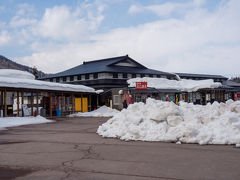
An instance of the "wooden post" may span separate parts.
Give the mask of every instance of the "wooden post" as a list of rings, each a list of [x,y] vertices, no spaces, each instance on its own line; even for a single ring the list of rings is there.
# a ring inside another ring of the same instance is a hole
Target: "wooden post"
[[[7,92],[5,87],[4,92],[4,116],[7,117]]]
[[[33,116],[34,115],[33,110],[33,92],[31,92],[31,116]]]
[[[21,95],[21,97],[22,101],[21,99],[22,103],[21,101],[22,107],[21,105],[22,113],[22,117],[24,117],[23,109],[24,99],[24,92],[22,90]]]
[[[97,95],[97,110],[99,106],[99,104],[98,93]]]
[[[52,117],[52,93],[49,93],[50,98],[49,96],[50,99],[49,108],[50,113],[49,111],[50,114],[50,117]]]
[[[3,111],[4,107],[4,91],[1,90],[1,108]]]
[[[64,97],[65,105],[65,112],[67,112],[67,106],[69,106],[69,102],[67,100],[66,93]],[[68,103],[67,104],[67,102],[68,102]]]
[[[83,112],[83,94],[81,92],[81,112]]]
[[[39,113],[39,92],[37,90],[36,95],[36,102],[37,110],[36,115],[40,114]]]
[[[63,93],[62,92],[61,101],[61,107],[62,115],[64,110],[64,104],[63,106],[64,101],[63,97]]]
[[[17,117],[19,117],[19,92],[17,90]]]
[[[91,93],[89,96],[89,111],[93,110],[92,109],[92,107],[91,104],[92,106],[91,101]]]
[[[72,112],[75,113],[74,98],[73,94],[73,92],[71,96],[72,100]]]

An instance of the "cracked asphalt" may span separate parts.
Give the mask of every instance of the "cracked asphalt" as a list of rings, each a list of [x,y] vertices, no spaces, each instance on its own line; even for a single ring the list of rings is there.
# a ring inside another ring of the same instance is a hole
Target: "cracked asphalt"
[[[96,131],[99,125],[105,122],[108,118],[59,118],[55,123],[23,126],[12,128],[6,131],[0,131],[0,180],[14,179],[21,180],[36,180],[40,179],[49,180],[61,180],[68,179],[73,180],[77,179],[106,180],[120,180],[124,179],[135,180],[152,180],[156,179],[165,180],[199,180],[205,179],[210,180],[214,179],[221,180],[240,180],[240,149],[233,146],[214,145],[202,146],[194,144],[186,144],[176,145],[175,143],[147,142],[126,142],[115,139],[103,138],[97,135]]]

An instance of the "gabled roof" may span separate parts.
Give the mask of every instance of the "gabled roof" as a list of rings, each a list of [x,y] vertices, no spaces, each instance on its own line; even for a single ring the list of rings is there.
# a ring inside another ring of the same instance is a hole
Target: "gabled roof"
[[[227,80],[224,84],[228,86],[235,87],[240,87],[240,83],[235,82],[233,81]]]
[[[175,73],[181,77],[197,78],[202,78],[217,79],[223,79],[227,80],[228,78],[221,75],[215,75],[203,74],[199,74],[185,73]]]
[[[83,62],[83,64],[59,73],[49,75],[42,78],[40,79],[52,78],[59,77],[76,75],[81,74],[86,74],[103,72],[107,72],[126,73],[134,73],[157,74],[162,75],[175,76],[175,75],[168,73],[160,71],[149,69],[131,58],[127,55],[126,56],[122,56],[109,58],[105,59]],[[117,65],[117,63],[127,60],[136,65],[134,66],[136,67],[121,66]]]

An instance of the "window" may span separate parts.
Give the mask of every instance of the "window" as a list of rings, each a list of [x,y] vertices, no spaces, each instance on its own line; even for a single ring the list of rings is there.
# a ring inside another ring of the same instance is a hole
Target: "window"
[[[89,79],[89,74],[86,74],[85,77],[85,79]]]
[[[66,77],[63,77],[63,82],[66,82]]]
[[[151,75],[150,73],[149,77],[153,77],[152,73]]]
[[[50,82],[53,82],[53,79],[50,79]]]
[[[113,104],[115,105],[119,105],[119,95],[114,95],[113,98]]]
[[[79,80],[81,80],[81,75],[78,75],[77,78]]]
[[[56,82],[59,82],[59,77],[57,77],[56,80]]]
[[[70,81],[70,77],[68,76],[66,79],[67,83],[68,82]]]
[[[161,76],[159,75],[157,75],[157,78],[161,78]]]
[[[125,73],[123,73],[123,78],[127,78],[127,74]]]
[[[83,80],[85,80],[85,75],[82,75],[81,78]]]
[[[136,78],[136,74],[132,74],[132,78]]]
[[[118,78],[118,73],[113,73],[113,78]]]
[[[145,74],[141,74],[141,78],[145,77]]]
[[[98,73],[94,73],[93,75],[95,80],[96,79],[98,78]]]
[[[70,76],[70,81],[73,81],[74,80],[74,76]]]

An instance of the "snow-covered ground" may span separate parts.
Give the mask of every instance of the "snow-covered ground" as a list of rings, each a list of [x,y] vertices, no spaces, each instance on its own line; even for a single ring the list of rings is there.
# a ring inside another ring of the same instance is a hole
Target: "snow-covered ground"
[[[214,82],[212,79],[204,80],[193,80],[187,79],[171,80],[164,78],[157,78],[146,77],[142,78],[136,78],[130,79],[127,81],[129,85],[129,87],[136,87],[136,82],[147,82],[147,86],[152,88],[161,89],[174,89],[182,91],[193,92],[197,91],[198,89],[209,88],[217,88],[221,86],[222,84],[218,82]]]
[[[112,109],[106,106],[103,106],[101,107],[96,110],[89,112],[80,113],[80,112],[78,113],[69,115],[69,117],[82,117],[80,116],[85,117],[110,117],[116,115],[118,112],[119,114],[119,111],[115,109]]]
[[[55,121],[49,120],[46,119],[46,118],[39,116],[35,117],[10,117],[0,118],[0,130],[4,130],[6,128],[10,127],[14,127],[23,125],[34,124],[38,124],[54,122]]]
[[[165,102],[151,99],[147,99],[146,104],[142,103],[136,103],[128,106],[128,108],[123,110],[98,128],[97,133],[104,137],[108,137],[119,138],[123,140],[159,141],[170,142],[176,142],[177,144],[186,143],[211,144],[233,144],[240,145],[240,101],[235,101],[230,100],[225,103],[214,102],[213,104],[207,104],[206,106],[189,104],[190,103],[181,102],[179,106],[171,102]]]

